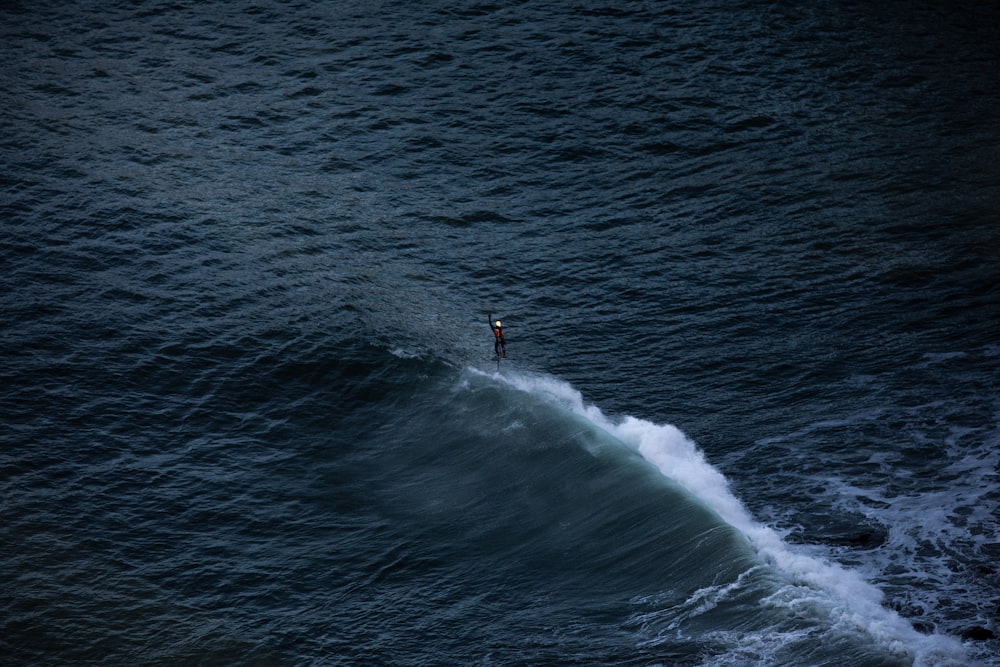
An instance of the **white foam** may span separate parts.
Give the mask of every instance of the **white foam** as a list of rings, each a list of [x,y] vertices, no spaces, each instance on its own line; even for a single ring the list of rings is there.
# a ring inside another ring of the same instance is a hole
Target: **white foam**
[[[787,544],[775,530],[754,520],[739,499],[734,496],[724,475],[710,464],[694,442],[671,424],[661,425],[633,417],[616,420],[607,417],[596,407],[585,403],[581,394],[570,385],[549,376],[508,373],[493,376],[525,392],[549,397],[635,450],[663,474],[690,492],[748,539],[762,559],[771,564],[789,583],[769,598],[768,603],[788,607],[805,605],[813,609],[825,609],[833,625],[850,631],[866,633],[892,652],[913,656],[916,665],[968,665],[961,643],[957,639],[939,635],[923,635],[895,612],[882,606],[883,593],[856,572],[799,551]]]

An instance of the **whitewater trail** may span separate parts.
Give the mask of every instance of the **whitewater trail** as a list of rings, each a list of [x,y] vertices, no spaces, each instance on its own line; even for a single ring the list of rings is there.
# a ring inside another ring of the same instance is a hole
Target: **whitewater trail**
[[[490,376],[518,390],[554,401],[574,414],[583,418],[627,447],[636,451],[666,477],[674,481],[745,536],[764,562],[771,564],[787,583],[767,600],[768,604],[800,608],[804,606],[824,611],[834,626],[867,633],[893,653],[912,657],[915,665],[969,665],[961,643],[953,637],[921,634],[903,617],[882,605],[884,593],[856,572],[814,556],[797,552],[772,528],[755,521],[743,504],[731,491],[724,475],[707,461],[703,452],[681,430],[670,424],[657,424],[631,416],[615,419],[609,418],[598,407],[586,403],[581,393],[566,382],[544,375],[510,372]]]

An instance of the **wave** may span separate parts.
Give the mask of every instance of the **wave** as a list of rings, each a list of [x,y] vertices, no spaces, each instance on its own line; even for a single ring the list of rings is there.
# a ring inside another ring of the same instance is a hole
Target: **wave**
[[[666,478],[673,481],[746,538],[762,564],[741,575],[741,579],[762,565],[772,573],[771,590],[760,601],[760,605],[800,618],[806,617],[826,626],[829,633],[867,637],[889,654],[916,665],[969,665],[961,643],[950,636],[922,634],[896,612],[883,606],[884,594],[858,572],[786,543],[776,530],[755,520],[731,490],[724,474],[710,464],[698,446],[674,425],[655,423],[631,416],[612,418],[593,405],[586,403],[581,393],[566,382],[546,375],[515,372],[491,373],[474,372],[551,403],[590,423],[622,446],[636,452]],[[776,642],[787,646],[792,636],[769,629],[762,632],[746,631],[732,647],[737,652],[749,651],[761,657],[769,652],[760,645]],[[743,586],[737,581],[695,591],[684,604],[700,609],[717,605],[722,598],[735,595]],[[805,645],[815,642],[814,632],[794,631]]]

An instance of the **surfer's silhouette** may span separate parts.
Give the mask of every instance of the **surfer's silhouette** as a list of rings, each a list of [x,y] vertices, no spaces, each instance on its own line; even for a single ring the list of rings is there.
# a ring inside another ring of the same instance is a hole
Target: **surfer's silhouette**
[[[495,340],[494,350],[497,358],[506,358],[505,338],[501,322],[500,320],[493,321],[491,313],[488,313],[488,321],[494,334]]]

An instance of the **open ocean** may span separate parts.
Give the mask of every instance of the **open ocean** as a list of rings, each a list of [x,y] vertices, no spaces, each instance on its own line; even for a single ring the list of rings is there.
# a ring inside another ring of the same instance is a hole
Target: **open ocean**
[[[0,665],[325,665],[1000,666],[1000,4],[976,0],[661,1],[626,0],[219,2],[81,2],[0,4],[0,577]],[[509,359],[496,363],[487,314],[504,321]]]

